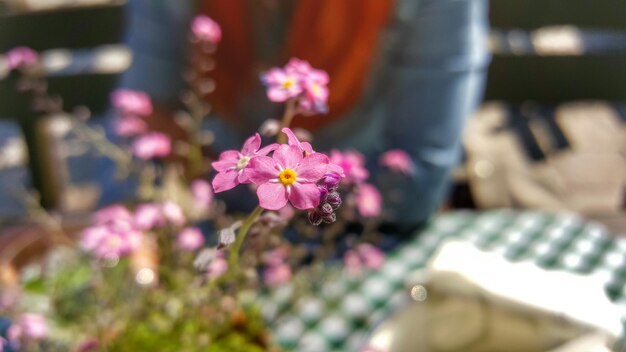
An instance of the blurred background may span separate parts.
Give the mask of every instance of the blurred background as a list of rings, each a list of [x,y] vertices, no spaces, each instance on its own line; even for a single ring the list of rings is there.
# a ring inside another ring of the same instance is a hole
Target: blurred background
[[[211,73],[202,82],[210,117],[204,127],[212,131],[209,157],[237,145],[267,118],[279,118],[280,107],[267,101],[258,74],[297,56],[330,73],[330,114],[297,119],[296,126],[311,130],[317,149],[355,148],[363,152],[385,198],[392,201],[388,226],[395,234],[420,227],[426,230],[397,255],[389,277],[408,275],[410,270],[423,265],[447,236],[459,236],[515,260],[530,259],[543,267],[597,274],[612,301],[626,307],[626,123],[626,2],[611,0],[350,0],[251,1],[239,0],[0,0],[0,53],[17,46],[29,46],[41,54],[50,92],[63,96],[64,110],[90,117],[87,124],[102,127],[106,136],[115,140],[108,94],[119,87],[145,91],[152,96],[156,110],[150,120],[151,128],[166,132],[176,140],[185,140],[185,132],[176,126],[175,117],[185,85],[194,80],[184,65],[199,65]],[[136,175],[117,179],[114,163],[85,143],[79,143],[65,115],[37,115],[24,97],[18,94],[4,59],[0,59],[0,249],[13,238],[35,232],[37,216],[33,211],[33,203],[60,217],[69,228],[82,226],[93,209],[129,198],[137,185]],[[212,61],[196,62],[187,42],[189,20],[197,13],[207,14],[222,26],[223,39]],[[374,166],[381,152],[398,147],[408,152],[417,167],[412,178],[395,179]],[[380,297],[404,285],[398,278]],[[401,184],[403,193],[390,190]]]
[[[232,146],[239,136],[257,128],[266,116],[277,116],[276,107],[259,99],[263,91],[256,79],[258,72],[298,54],[337,77],[331,85],[331,114],[322,118],[302,120],[300,124],[316,131],[316,139],[324,148],[352,146],[372,155],[392,141],[428,161],[422,179],[407,187],[426,205],[410,214],[424,220],[446,199],[445,208],[511,208],[568,209],[598,219],[617,231],[624,231],[624,100],[626,92],[626,37],[623,4],[610,0],[596,2],[551,0],[538,5],[520,1],[464,1],[445,3],[403,1],[311,7],[307,2],[289,5],[276,1],[224,3],[217,1],[5,1],[1,2],[0,45],[3,52],[17,45],[28,45],[43,53],[52,91],[63,96],[67,110],[85,105],[94,115],[90,123],[103,125],[110,133],[108,93],[117,86],[148,91],[157,103],[156,125],[171,130],[171,115],[184,85],[186,24],[195,12],[211,14],[224,28],[225,42],[216,56],[216,71],[207,92],[212,92],[212,128],[229,137],[216,139],[217,151]],[[36,187],[46,207],[78,214],[123,198],[135,181],[115,179],[113,165],[82,144],[68,143],[70,132],[62,117],[36,118],[46,128],[34,127],[24,101],[16,103],[9,80],[3,80],[0,140],[1,193],[0,214],[3,222],[19,221],[25,213],[22,188]],[[382,138],[370,130],[398,124],[414,129],[411,136],[387,131]],[[457,144],[464,121],[468,121],[463,138],[463,152],[459,154]],[[331,30],[334,17],[345,18]],[[359,133],[345,133],[360,124]],[[317,46],[302,44],[313,39]],[[381,142],[370,143],[372,135]],[[453,167],[452,179],[446,176]]]

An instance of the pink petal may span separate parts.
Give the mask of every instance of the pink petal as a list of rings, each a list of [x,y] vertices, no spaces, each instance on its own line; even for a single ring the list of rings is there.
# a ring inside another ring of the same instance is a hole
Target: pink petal
[[[265,156],[257,156],[259,157],[252,158],[249,163],[247,168],[243,172],[248,180],[256,184],[261,184],[278,177],[279,171],[276,165],[276,163],[272,158]]]
[[[263,77],[264,79],[267,84],[273,85],[282,83],[286,78],[287,76],[285,72],[281,69],[277,68],[271,68]]]
[[[257,152],[260,147],[261,143],[261,139],[259,134],[255,133],[254,135],[250,137],[245,141],[241,151],[241,154],[245,156],[252,156]]]
[[[231,168],[236,167],[238,161],[240,157],[240,152],[233,150],[229,150],[221,153],[218,161],[212,162],[212,166],[215,170],[219,172],[231,169]]]
[[[328,166],[329,160],[327,156],[321,153],[314,153],[309,156],[304,158],[301,162],[297,169],[297,177],[300,179],[305,179],[313,183],[323,177],[327,170]]]
[[[285,206],[288,202],[286,188],[282,184],[278,183],[264,183],[259,186],[257,190],[257,195],[259,199],[259,205],[263,208],[269,210],[278,210]],[[319,199],[319,193],[318,196]]]
[[[239,184],[238,179],[239,172],[235,170],[226,170],[228,171],[219,172],[215,177],[212,182],[213,190],[217,193],[229,190],[233,188]]]
[[[270,101],[275,102],[283,102],[285,101],[292,96],[289,92],[284,90],[280,88],[276,88],[272,87],[267,90],[267,96]]]
[[[318,187],[313,183],[302,183],[296,182],[291,185],[291,191],[289,195],[289,200],[295,208],[302,210],[312,209],[318,206],[320,201],[320,192]]]
[[[294,146],[286,145],[282,145],[273,153],[273,158],[276,162],[279,165],[283,168],[290,168],[295,169],[298,164],[302,161],[303,157],[302,151],[298,147]]]
[[[276,143],[273,143],[257,151],[256,155],[260,156],[264,156],[277,149],[280,145]]]

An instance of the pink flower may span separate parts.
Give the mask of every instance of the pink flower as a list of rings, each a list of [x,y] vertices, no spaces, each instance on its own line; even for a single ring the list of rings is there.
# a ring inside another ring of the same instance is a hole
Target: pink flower
[[[297,147],[305,156],[315,153],[313,149],[311,144],[307,142],[301,142],[296,136],[292,130],[288,128],[284,128],[283,127],[282,132],[287,135],[288,141],[288,145]]]
[[[19,345],[20,340],[23,338],[29,340],[39,341],[48,338],[48,327],[45,319],[42,315],[31,313],[23,313],[17,322],[11,326],[7,332],[7,337],[11,343]]]
[[[359,188],[356,198],[357,208],[362,217],[376,217],[381,214],[382,202],[382,197],[379,191],[373,185],[369,184],[362,184]]]
[[[116,134],[120,136],[126,137],[130,137],[146,132],[148,127],[144,120],[135,116],[129,115],[116,119],[114,123],[114,129]]]
[[[344,264],[349,274],[354,275],[360,275],[363,268],[373,269],[375,270],[381,268],[385,261],[385,254],[380,249],[370,244],[364,243],[357,246],[356,250],[349,250],[344,253]]]
[[[265,269],[263,277],[265,284],[271,287],[275,287],[282,284],[287,283],[291,279],[292,275],[291,270],[289,266],[283,263],[278,265],[270,265]]]
[[[162,212],[162,207],[160,204],[152,203],[140,205],[135,211],[134,216],[134,224],[137,229],[142,230],[149,230],[155,227],[165,225],[165,219]]]
[[[297,97],[299,95],[303,92],[303,88],[300,75],[295,72],[278,68],[272,68],[261,77],[263,82],[267,87],[267,96],[270,101],[275,102],[284,102],[291,98]]]
[[[326,113],[328,110],[327,102],[329,93],[327,86],[329,82],[329,76],[325,71],[312,68],[310,64],[306,61],[295,58],[292,58],[285,67],[286,71],[296,74],[303,89],[303,93],[299,98],[298,103],[300,111],[306,114],[319,113]]]
[[[122,112],[122,114],[127,115],[147,116],[153,113],[153,106],[150,98],[146,93],[127,89],[118,89],[111,94],[111,102],[114,107]]]
[[[194,180],[191,185],[191,190],[194,198],[194,202],[195,206],[201,209],[206,209],[210,206],[213,201],[214,196],[212,187],[207,181],[203,180]]]
[[[114,205],[102,209],[95,213],[94,217],[95,225],[87,228],[82,233],[80,243],[81,248],[92,253],[99,258],[105,258],[109,256],[115,256],[120,257],[128,254],[136,250],[141,244],[143,237],[142,233],[135,228],[134,219],[133,215],[124,207],[120,205]]]
[[[223,252],[218,251],[213,259],[209,264],[207,274],[209,278],[216,278],[222,275],[228,271],[228,263],[224,256]]]
[[[170,201],[166,201],[162,206],[162,210],[163,214],[168,221],[173,224],[177,226],[183,225],[186,221],[186,219],[182,209],[179,205],[175,203]]]
[[[260,149],[261,139],[259,134],[255,132],[255,135],[247,139],[244,144],[241,151],[229,150],[221,153],[218,161],[212,163],[213,168],[218,172],[212,182],[213,189],[217,193],[229,190],[242,183],[249,183],[247,175],[244,171],[249,167],[250,161],[259,156],[265,156],[269,153],[277,148],[278,144],[272,144]]]
[[[215,21],[208,17],[203,15],[199,15],[194,18],[191,25],[191,30],[194,36],[201,41],[211,43],[216,43],[220,42],[222,35],[221,28]]]
[[[201,247],[204,243],[204,237],[201,231],[196,227],[191,227],[183,229],[178,235],[177,240],[177,246],[183,250],[188,251],[194,251]]]
[[[364,243],[357,246],[357,251],[363,262],[365,266],[371,269],[377,269],[381,268],[385,261],[385,255],[383,251],[376,247],[368,243]]]
[[[410,156],[403,150],[397,149],[393,149],[395,150],[390,150],[382,154],[379,161],[381,165],[386,166],[395,171],[402,173],[406,175],[412,175],[415,171],[415,165],[412,160]]]
[[[357,252],[353,250],[349,250],[344,253],[344,264],[349,274],[356,275],[360,274],[363,264]]]
[[[11,70],[17,69],[22,67],[31,66],[37,64],[39,58],[38,53],[30,48],[26,47],[16,47],[7,52],[5,58],[7,67]]]
[[[327,85],[329,81],[328,75],[325,71],[312,69],[305,77],[304,76],[302,85],[304,89],[305,93],[299,101],[299,106],[302,112],[306,114],[320,113],[324,113],[328,112],[328,105],[327,105],[329,93]]]
[[[359,184],[366,180],[369,176],[369,172],[365,167],[365,159],[363,155],[357,151],[354,150],[350,150],[343,152],[336,150],[332,150],[330,154],[330,162],[340,167],[347,182],[352,183]]]
[[[287,64],[285,66],[285,70],[290,71],[288,72],[293,72],[301,76],[307,76],[313,69],[308,61],[299,59],[297,58],[291,58]]]
[[[289,254],[289,246],[281,246],[266,252],[263,256],[263,261],[266,265],[273,266],[277,266],[283,264]]]
[[[104,224],[114,222],[125,222],[129,223],[133,221],[133,216],[129,210],[125,207],[116,203],[115,205],[108,206],[99,210],[94,214],[93,219],[96,224]]]
[[[294,146],[282,145],[273,153],[272,158],[265,156],[256,157],[250,161],[251,168],[249,173],[251,181],[258,185],[257,194],[261,208],[272,210],[278,210],[285,206],[288,201],[296,208],[303,210],[315,208],[320,203],[320,191],[315,183],[325,174],[328,164],[328,157],[320,153],[315,153],[305,158],[301,150]]]
[[[135,140],[132,146],[133,152],[135,155],[141,159],[147,160],[159,157],[164,157],[170,154],[171,150],[171,139],[162,133],[153,132],[144,135]]]
[[[0,352],[3,352],[4,350],[4,346],[7,342],[8,341],[4,338],[0,336]]]

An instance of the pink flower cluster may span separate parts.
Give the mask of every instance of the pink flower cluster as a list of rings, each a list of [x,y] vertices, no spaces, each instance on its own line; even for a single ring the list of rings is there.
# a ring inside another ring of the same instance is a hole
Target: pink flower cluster
[[[329,82],[329,76],[325,71],[312,68],[310,64],[306,61],[295,58],[292,58],[284,68],[273,68],[262,75],[261,80],[267,88],[267,96],[270,101],[275,102],[284,102],[291,99],[296,99],[299,113],[308,114],[325,113],[329,110],[327,106],[329,91],[327,86]]]
[[[264,254],[263,261],[266,266],[263,275],[263,279],[266,285],[271,287],[275,287],[288,282],[291,280],[292,274],[291,268],[285,261],[289,253],[288,247],[279,247]]]
[[[412,160],[410,156],[406,151],[399,149],[394,149],[386,152],[382,154],[379,160],[380,164],[389,168],[394,171],[401,173],[408,176],[415,174],[415,165]]]
[[[309,144],[300,142],[290,129],[286,128],[282,131],[290,136],[288,144],[282,145],[272,144],[260,150],[260,136],[256,134],[248,139],[241,151],[230,150],[222,153],[218,161],[214,162],[213,166],[218,172],[213,181],[213,187],[216,192],[222,192],[243,183],[252,183],[256,185],[259,204],[262,208],[269,210],[278,210],[284,207],[289,203],[299,210],[308,210],[317,207],[320,202],[321,192],[317,184],[333,167],[329,162],[329,158],[321,153],[314,152]],[[267,156],[271,152],[273,156]]]
[[[17,350],[19,349],[22,342],[27,341],[40,341],[46,339],[48,336],[48,326],[45,319],[42,315],[31,313],[23,313],[16,322],[9,327],[7,334],[8,341],[11,347]],[[3,343],[0,339],[0,350],[1,352]]]
[[[83,231],[80,244],[83,249],[92,253],[98,258],[119,257],[125,256],[135,251],[140,247],[146,232],[167,225],[179,228],[185,224],[186,219],[182,209],[179,205],[173,202],[168,201],[163,203],[149,203],[138,206],[133,213],[123,206],[115,205],[104,208],[94,214],[94,225]],[[177,244],[182,250],[193,251],[204,244],[204,238],[199,230],[195,228],[186,228],[181,230],[177,238]]]
[[[5,55],[5,61],[6,65],[9,70],[13,70],[25,67],[31,67],[37,64],[39,60],[39,54],[32,49],[28,47],[15,47],[7,52]]]
[[[382,197],[377,188],[373,185],[365,182],[369,177],[369,173],[365,166],[365,158],[362,154],[355,150],[350,150],[343,152],[336,150],[331,150],[331,162],[341,167],[345,176],[344,180],[346,185],[354,188],[355,194],[354,200],[358,211],[361,216],[367,218],[380,216],[382,210]]]
[[[144,119],[152,114],[153,110],[151,99],[146,93],[127,89],[118,89],[112,93],[111,100],[113,107],[119,111],[120,115],[114,122],[114,128],[116,133],[123,137],[136,137],[132,145],[133,152],[138,158],[146,160],[168,156],[171,152],[171,141],[169,137],[163,133],[155,132],[147,133],[148,129],[148,125]]]
[[[364,268],[373,269],[377,269],[381,268],[385,261],[385,255],[381,250],[371,244],[363,243],[364,244],[359,244],[355,250],[348,250],[344,255],[344,264],[349,274],[354,275],[360,275],[363,269]]]
[[[118,205],[114,205],[97,211],[94,216],[94,226],[88,228],[83,231],[80,244],[83,249],[92,253],[97,257],[102,259],[112,257],[118,258],[129,254],[138,249],[142,242],[143,238],[142,232],[135,227],[133,216],[125,207]]]
[[[216,44],[220,42],[222,37],[222,32],[220,26],[213,20],[209,16],[199,15],[192,20],[191,31],[195,38],[202,42]]]

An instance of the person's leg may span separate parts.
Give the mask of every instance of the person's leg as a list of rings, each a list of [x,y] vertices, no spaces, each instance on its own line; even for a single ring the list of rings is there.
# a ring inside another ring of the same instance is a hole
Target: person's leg
[[[392,56],[390,85],[387,99],[388,113],[385,125],[385,136],[387,149],[400,148],[408,151],[416,165],[416,173],[410,178],[393,175],[381,186],[384,194],[398,201],[392,209],[399,224],[410,225],[425,221],[435,212],[447,190],[449,172],[458,163],[461,147],[461,133],[465,120],[478,105],[482,96],[489,58],[486,45],[488,0],[424,0],[419,5],[416,16],[399,42],[398,49]],[[402,192],[393,192],[391,188],[400,188]]]

